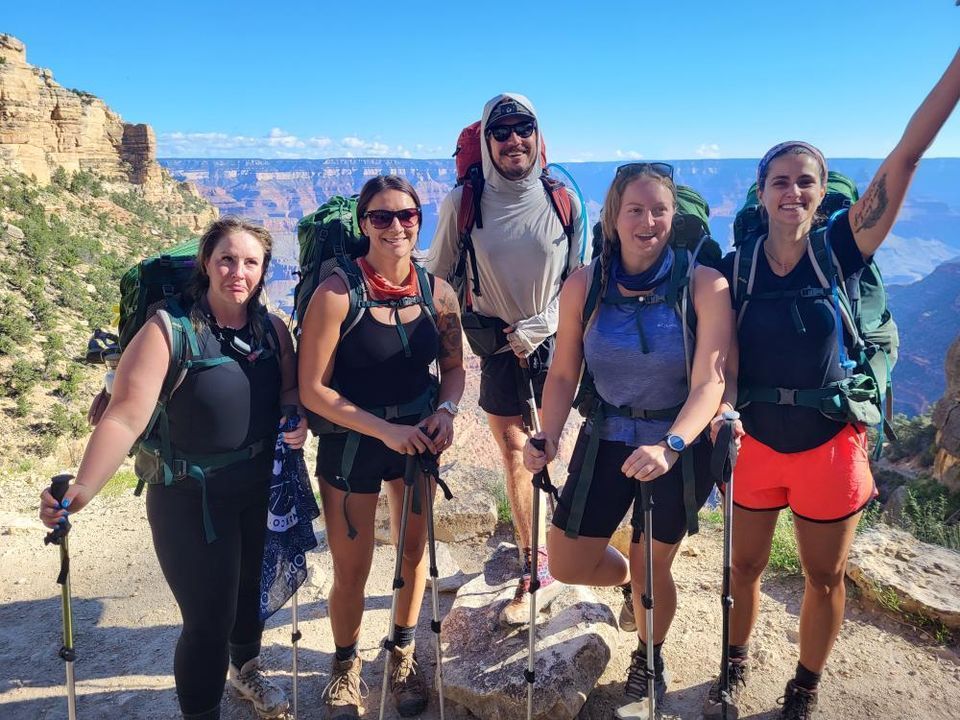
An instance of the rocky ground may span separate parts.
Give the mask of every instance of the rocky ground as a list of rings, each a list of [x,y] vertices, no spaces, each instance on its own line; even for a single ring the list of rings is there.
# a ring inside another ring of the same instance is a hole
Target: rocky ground
[[[79,718],[178,718],[172,671],[172,653],[178,632],[179,615],[153,556],[143,502],[127,491],[103,495],[77,518],[71,538]],[[42,544],[42,530],[35,520],[35,501],[44,481],[38,477],[34,483],[3,483],[0,535],[0,715],[4,720],[65,718],[63,664],[57,656],[61,630],[57,551]],[[930,636],[875,608],[850,583],[846,620],[823,681],[820,718],[956,718],[960,700],[960,658],[957,647],[937,645]],[[675,564],[681,604],[663,655],[673,676],[665,709],[673,717],[696,718],[710,679],[720,661],[720,528],[707,525],[699,535],[687,541]],[[755,673],[744,699],[741,717],[775,719],[778,699],[797,659],[797,624],[803,579],[769,574],[764,583],[761,613],[753,644]],[[322,718],[321,694],[333,650],[325,598],[331,571],[330,556],[322,547],[310,556],[311,577],[300,593],[300,718]],[[359,652],[367,662],[363,675],[369,689],[367,717],[377,716],[382,668],[379,644],[387,629],[394,549],[382,544],[376,549]],[[617,631],[611,634],[610,659],[578,715],[584,720],[607,720],[621,701],[623,684],[636,636]],[[505,525],[489,536],[450,543],[450,550],[465,574],[511,575],[513,558],[501,553],[500,567],[490,567],[496,546],[511,539]],[[264,661],[271,674],[289,690],[291,682],[290,606],[269,621],[264,640]],[[451,460],[495,469],[495,450],[478,413],[467,412],[460,424],[460,442]],[[428,673],[433,670],[429,603],[425,603],[418,642]],[[226,692],[224,718],[255,718],[254,712]],[[619,593],[596,588],[597,598],[618,614]],[[446,717],[461,720],[473,717],[468,710],[448,702]],[[493,642],[525,644],[527,636],[503,631]],[[448,613],[455,596],[441,595],[442,614]],[[435,701],[423,718],[439,718]]]

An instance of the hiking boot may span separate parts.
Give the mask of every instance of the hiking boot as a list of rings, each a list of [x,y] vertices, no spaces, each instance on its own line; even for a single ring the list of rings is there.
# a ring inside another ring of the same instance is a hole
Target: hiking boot
[[[425,681],[414,651],[415,646],[412,644],[406,647],[396,647],[391,651],[389,676],[390,688],[398,714],[402,717],[413,717],[422,713],[428,704],[428,696],[427,685]]]
[[[531,566],[527,565],[520,579],[513,599],[506,604],[499,616],[500,624],[514,626],[526,625],[529,621],[530,600]],[[540,582],[540,586],[536,593],[537,611],[547,608],[566,586],[553,578],[549,573],[546,550],[539,550],[538,575]]]
[[[276,718],[281,716],[287,711],[289,704],[284,692],[264,675],[260,668],[259,657],[255,657],[245,663],[239,670],[231,662],[229,668],[229,679],[231,684],[241,698],[251,702],[261,718]]]
[[[637,627],[632,599],[632,591],[628,588],[621,588],[623,596],[623,602],[619,616],[619,626],[622,631],[627,632],[637,632]]]
[[[361,677],[362,662],[360,657],[356,656],[351,660],[339,661],[334,656],[331,668],[331,676],[330,680],[322,692],[322,698],[326,704],[326,720],[350,720],[354,718],[358,718],[364,709],[362,702],[365,695],[361,689],[367,687]]]
[[[727,716],[729,720],[736,720],[738,716],[737,701],[750,675],[748,662],[744,660],[730,660],[728,666],[728,680],[730,697],[727,707]],[[720,680],[718,676],[713,682],[704,703],[702,718],[723,718],[723,706],[720,696]]]
[[[625,686],[625,697],[628,702],[616,710],[615,716],[621,720],[646,720],[649,716],[649,706],[648,683],[646,675],[646,649],[636,649],[631,655],[631,662]],[[665,670],[661,660],[660,667],[655,668],[654,685],[656,712],[656,717],[660,717],[662,710],[662,704],[669,681],[669,674]]]
[[[780,720],[808,720],[816,716],[817,698],[817,692],[808,690],[795,684],[795,680],[789,680],[786,686],[784,696],[778,699],[777,703],[783,706],[779,716]]]

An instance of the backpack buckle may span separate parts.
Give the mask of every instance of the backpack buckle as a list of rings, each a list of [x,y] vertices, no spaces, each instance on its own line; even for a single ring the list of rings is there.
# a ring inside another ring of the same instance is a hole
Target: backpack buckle
[[[172,463],[171,468],[174,477],[179,479],[187,476],[189,471],[187,461],[181,458],[175,458]]]
[[[796,389],[780,388],[775,388],[777,395],[777,399],[776,404],[794,406],[796,405],[797,395],[798,391]]]

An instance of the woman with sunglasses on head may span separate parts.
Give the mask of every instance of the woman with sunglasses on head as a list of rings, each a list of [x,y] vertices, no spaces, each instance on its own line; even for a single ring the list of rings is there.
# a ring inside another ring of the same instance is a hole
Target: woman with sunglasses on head
[[[850,375],[853,354],[849,331],[838,337],[840,314],[838,301],[822,294],[824,286],[811,260],[818,206],[826,194],[827,164],[821,152],[805,142],[784,142],[767,151],[757,169],[758,196],[768,222],[767,234],[756,239],[749,303],[739,297],[745,290],[737,287],[739,354],[728,363],[723,410],[750,401],[741,408],[744,431],[734,487],[733,547],[731,577],[733,604],[730,616],[730,663],[727,670],[734,703],[728,706],[729,717],[737,717],[735,704],[748,678],[748,643],[759,607],[760,580],[769,558],[772,539],[780,509],[791,508],[805,583],[799,623],[799,659],[794,678],[787,683],[780,718],[794,720],[815,716],[819,680],[843,619],[845,600],[844,578],[847,556],[862,509],[876,494],[870,469],[865,427],[859,422],[829,418],[801,399],[825,391]],[[881,165],[862,198],[834,215],[827,224],[823,241],[836,258],[841,282],[857,275],[876,252],[893,225],[919,161],[960,99],[960,52],[913,116],[898,144]],[[704,717],[723,717],[717,679],[707,696]],[[741,272],[732,252],[721,265],[732,286]],[[767,397],[763,387],[776,389]]]
[[[656,610],[653,629],[646,628],[643,612],[637,612],[640,645],[633,655],[626,685],[627,704],[618,711],[618,717],[646,717],[648,696],[645,648],[648,632],[655,642],[655,693],[658,706],[667,685],[660,650],[676,610],[677,596],[670,568],[687,528],[687,511],[696,512],[710,493],[709,444],[700,436],[718,409],[723,390],[723,364],[731,339],[733,319],[726,280],[716,270],[696,264],[691,270],[689,296],[697,319],[695,337],[684,337],[685,325],[676,306],[667,301],[675,263],[688,260],[670,245],[678,199],[671,166],[660,163],[636,163],[620,167],[608,192],[602,212],[603,244],[601,256],[569,277],[561,292],[556,354],[545,383],[542,417],[545,452],[527,442],[523,461],[531,472],[537,472],[556,455],[560,434],[573,404],[584,360],[604,410],[582,426],[548,539],[551,574],[561,582],[600,586],[633,585],[632,597],[639,603],[644,590],[645,562],[640,542],[645,531],[638,501],[634,506],[634,534],[629,561],[608,543],[638,494],[639,483],[650,483],[653,500],[653,582]],[[685,507],[680,453],[686,451],[692,464],[696,508]],[[587,317],[583,313],[594,282],[599,282],[598,303]],[[694,348],[688,376],[688,348],[692,339]],[[594,459],[589,459],[591,438],[597,443]],[[571,527],[571,518],[580,514],[579,527]],[[586,495],[578,509],[577,495]]]
[[[298,362],[305,406],[350,432],[321,436],[317,464],[328,541],[334,564],[334,578],[329,598],[329,613],[336,649],[325,697],[329,719],[356,718],[362,711],[360,664],[357,648],[364,605],[364,589],[372,561],[376,507],[382,483],[386,481],[394,540],[399,533],[404,468],[407,456],[420,453],[439,454],[453,443],[453,420],[465,385],[458,301],[451,286],[413,266],[421,218],[420,200],[410,182],[396,176],[378,176],[366,182],[359,195],[357,209],[360,228],[369,241],[369,251],[357,260],[367,295],[373,301],[401,300],[388,306],[366,308],[350,331],[341,336],[341,326],[349,310],[348,286],[338,273],[321,283],[311,300],[304,321]],[[394,636],[397,645],[390,652],[390,687],[398,712],[405,717],[419,714],[427,705],[427,687],[414,653],[414,636],[426,580],[425,517],[413,511],[408,518],[402,563],[404,584],[398,595]],[[422,301],[432,291],[436,321]],[[439,389],[429,369],[435,361],[439,370]],[[420,288],[421,278],[433,287]]]

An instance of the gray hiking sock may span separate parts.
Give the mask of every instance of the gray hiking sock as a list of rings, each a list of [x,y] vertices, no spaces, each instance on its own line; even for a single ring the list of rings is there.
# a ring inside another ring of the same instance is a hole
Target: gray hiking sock
[[[401,648],[406,647],[414,642],[416,626],[412,626],[406,627],[398,625],[394,625],[394,635],[396,646]]]

